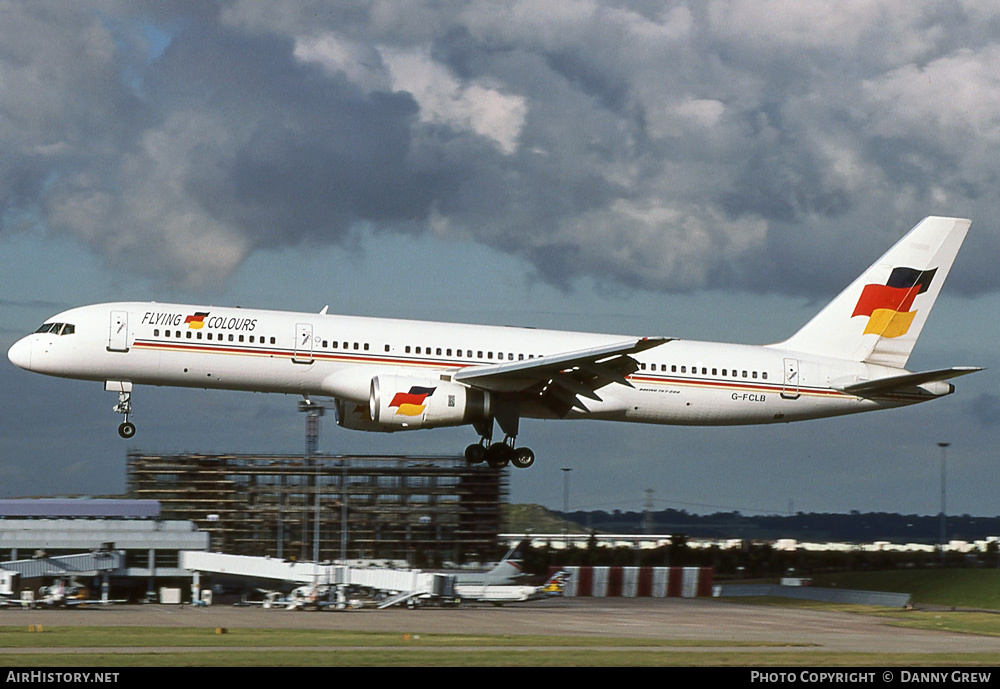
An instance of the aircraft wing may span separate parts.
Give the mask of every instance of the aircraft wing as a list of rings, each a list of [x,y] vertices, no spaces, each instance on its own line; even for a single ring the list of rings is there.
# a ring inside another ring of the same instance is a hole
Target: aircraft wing
[[[539,357],[533,359],[466,368],[453,374],[453,380],[495,392],[534,392],[539,394],[545,403],[559,413],[564,415],[572,406],[587,410],[580,398],[602,401],[596,390],[612,383],[619,383],[632,388],[626,377],[638,369],[639,365],[630,355],[653,348],[677,338],[657,337],[644,337],[592,348]]]
[[[849,384],[838,388],[845,392],[864,397],[879,395],[914,387],[937,381],[942,381],[983,370],[979,367],[970,367],[966,366],[907,374]]]

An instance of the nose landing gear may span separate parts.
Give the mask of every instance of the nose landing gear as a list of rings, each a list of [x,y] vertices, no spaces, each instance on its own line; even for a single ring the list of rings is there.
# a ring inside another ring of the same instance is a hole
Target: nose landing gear
[[[131,397],[131,383],[127,382],[111,381],[106,382],[106,390],[118,392],[118,403],[114,406],[113,411],[124,416],[124,421],[118,426],[118,434],[125,439],[130,439],[136,434],[136,426],[128,420],[132,412]]]

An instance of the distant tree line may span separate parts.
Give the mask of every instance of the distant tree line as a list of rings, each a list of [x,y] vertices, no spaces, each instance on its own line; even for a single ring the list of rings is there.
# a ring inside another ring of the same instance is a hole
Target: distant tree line
[[[525,568],[528,573],[542,575],[554,567],[573,566],[638,566],[713,567],[717,580],[771,578],[790,575],[809,576],[826,572],[952,567],[1000,567],[1000,553],[995,541],[979,551],[968,553],[946,552],[943,560],[940,552],[870,552],[859,549],[846,551],[780,550],[769,543],[745,540],[733,547],[691,548],[685,536],[673,536],[669,545],[653,549],[601,546],[593,536],[585,547],[557,548],[547,543],[529,548],[525,554]]]
[[[745,515],[738,512],[718,512],[706,515],[691,514],[684,510],[667,509],[649,514],[653,534],[680,534],[700,538],[774,540],[788,538],[804,542],[831,542],[868,543],[879,541],[937,544],[940,537],[940,516],[854,511],[845,514],[815,513],[798,513],[786,515]],[[640,512],[615,510],[611,512],[595,511],[555,512],[559,517],[598,532],[613,533],[644,533],[644,515]],[[947,515],[947,539],[952,540],[976,541],[1000,535],[1000,517],[975,517],[967,515]]]

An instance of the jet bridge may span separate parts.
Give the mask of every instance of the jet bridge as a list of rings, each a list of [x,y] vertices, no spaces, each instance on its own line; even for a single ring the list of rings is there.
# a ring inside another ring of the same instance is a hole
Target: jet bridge
[[[2,562],[0,570],[0,600],[7,604],[15,594],[15,579],[48,578],[68,579],[78,577],[86,577],[101,576],[101,600],[108,603],[108,576],[110,572],[124,567],[125,552],[116,550],[100,550],[95,552],[69,555],[37,558]]]
[[[334,607],[346,607],[347,591],[362,589],[380,599],[380,609],[418,598],[451,599],[455,598],[455,575],[427,572],[417,569],[362,568],[339,565],[291,562],[272,558],[192,551],[181,551],[180,556],[180,567],[194,572],[193,599],[199,599],[200,574],[221,574],[255,580],[270,580],[304,586],[326,587],[336,593]]]

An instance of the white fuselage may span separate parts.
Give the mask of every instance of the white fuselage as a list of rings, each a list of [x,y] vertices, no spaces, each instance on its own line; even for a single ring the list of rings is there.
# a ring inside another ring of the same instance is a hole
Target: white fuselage
[[[327,396],[358,405],[368,405],[374,376],[450,381],[455,372],[473,367],[521,361],[621,342],[625,336],[534,329],[154,303],[112,303],[75,308],[52,317],[45,323],[72,325],[71,333],[64,327],[28,335],[10,348],[9,359],[22,368],[49,375],[97,381],[118,381],[138,385],[177,386]],[[899,374],[901,369],[803,354],[774,347],[672,340],[633,355],[640,368],[626,378],[630,386],[612,382],[598,389],[600,400],[587,399],[564,414],[569,418],[587,418],[667,424],[702,425],[754,424],[800,420],[894,407],[932,399],[935,394],[897,392],[875,397],[860,397],[837,390],[847,384]],[[552,409],[528,401],[519,408],[522,417],[552,418]]]

